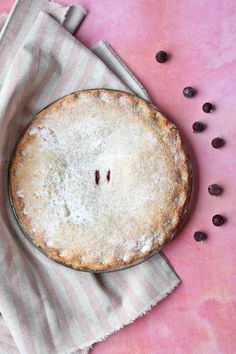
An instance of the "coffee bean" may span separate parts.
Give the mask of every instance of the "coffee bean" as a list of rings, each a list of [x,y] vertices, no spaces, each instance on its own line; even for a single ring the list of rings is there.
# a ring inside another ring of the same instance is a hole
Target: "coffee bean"
[[[202,107],[202,109],[205,113],[209,113],[213,111],[214,108],[212,104],[208,102],[206,103],[204,103]]]
[[[165,63],[168,59],[168,56],[166,52],[162,50],[158,52],[157,53],[155,57],[157,62],[161,63]]]
[[[192,87],[188,86],[189,87],[185,87],[183,90],[183,95],[187,98],[192,98],[195,94],[196,93],[194,89]]]
[[[213,139],[211,143],[212,147],[216,148],[216,149],[220,148],[225,145],[225,143],[224,139],[220,138],[221,137],[217,137]]]
[[[194,239],[198,242],[205,240],[207,237],[207,236],[204,232],[198,231],[194,233]]]
[[[220,186],[216,184],[213,184],[209,186],[208,189],[209,194],[213,196],[218,196],[223,192],[223,188]]]
[[[194,122],[192,126],[193,131],[194,133],[198,133],[204,131],[206,127],[204,123],[197,121],[198,122]]]
[[[226,220],[225,219],[222,215],[217,215],[219,214],[215,215],[214,215],[212,219],[213,224],[216,226],[220,226],[224,224]]]

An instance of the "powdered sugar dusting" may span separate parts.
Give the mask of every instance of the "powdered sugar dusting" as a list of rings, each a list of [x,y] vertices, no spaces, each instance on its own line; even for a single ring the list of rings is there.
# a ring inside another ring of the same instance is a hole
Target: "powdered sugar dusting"
[[[22,212],[24,215],[28,215],[28,212],[26,208],[25,207],[22,211]]]
[[[46,241],[46,245],[51,248],[57,247],[57,244],[54,243],[53,240],[49,240],[51,239],[47,240]]]
[[[182,175],[183,164],[176,162],[177,146],[178,142],[166,143],[168,132],[163,133],[159,126],[155,123],[144,103],[133,104],[129,97],[117,95],[115,99],[110,93],[101,91],[100,95],[94,96],[87,92],[79,94],[76,100],[64,101],[57,110],[47,111],[38,122],[36,118],[27,134],[35,137],[27,147],[27,154],[21,167],[24,178],[16,193],[24,202],[23,214],[31,217],[31,227],[44,238],[47,247],[57,249],[60,257],[68,257],[72,253],[85,263],[96,262],[109,263],[115,258],[122,259],[127,262],[138,253],[147,254],[155,244],[162,243],[162,238],[172,226],[164,223],[166,211],[176,209],[178,201],[184,202],[184,195],[179,196],[179,182],[175,180],[177,174]],[[95,171],[99,171],[99,184],[95,180]],[[109,170],[111,178],[107,181],[107,175]]]
[[[152,245],[152,240],[150,239],[146,241],[143,245],[140,251],[143,253],[145,253],[149,251],[151,249]]]
[[[26,156],[27,155],[27,151],[26,150],[22,150],[21,152],[21,156]]]
[[[114,100],[112,96],[108,93],[104,92],[102,92],[99,94],[99,98],[104,102],[108,103],[112,103]]]
[[[60,256],[63,257],[67,257],[69,255],[68,252],[69,251],[62,251],[61,253],[60,251]]]
[[[31,129],[30,130],[28,133],[29,137],[30,136],[34,135],[38,133],[38,129],[34,127]]]
[[[17,189],[16,193],[19,198],[24,198],[24,193],[22,189],[18,190]]]
[[[120,106],[127,108],[127,106],[130,106],[130,102],[129,98],[128,100],[126,96],[122,96],[120,97],[119,98],[119,102]]]

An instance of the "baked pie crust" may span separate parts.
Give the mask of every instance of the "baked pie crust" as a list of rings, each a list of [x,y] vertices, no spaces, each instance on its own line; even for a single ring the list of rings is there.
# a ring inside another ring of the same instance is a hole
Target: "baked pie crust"
[[[171,123],[151,104],[129,93],[100,89],[75,92],[58,100],[36,115],[17,145],[10,167],[9,177],[11,199],[15,213],[22,228],[31,241],[49,257],[57,262],[75,269],[95,271],[103,270],[107,271],[128,266],[136,262],[143,260],[161,248],[176,232],[182,222],[188,206],[191,190],[191,174],[188,157],[177,128]]]

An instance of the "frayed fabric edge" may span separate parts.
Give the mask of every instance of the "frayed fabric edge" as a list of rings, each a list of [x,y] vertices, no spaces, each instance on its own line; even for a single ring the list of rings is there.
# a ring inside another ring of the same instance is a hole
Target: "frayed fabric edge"
[[[49,3],[54,3],[62,7],[67,7],[71,8],[71,7],[75,6],[80,9],[83,14],[86,15],[87,15],[88,11],[88,10],[81,6],[82,5],[76,4],[67,5],[65,4],[57,2],[59,1],[53,0],[48,0]]]
[[[113,328],[113,329],[102,336],[95,337],[95,338],[90,341],[85,345],[80,346],[82,347],[75,347],[67,351],[59,354],[77,354],[78,351],[87,350],[89,350],[83,354],[87,354],[91,350],[93,345],[104,340],[111,335],[120,330],[124,327],[132,323],[137,319],[145,315],[156,305],[161,301],[163,300],[170,294],[180,285],[181,281],[181,280],[177,275],[175,283],[168,287],[168,289],[163,292],[155,297],[155,299],[146,307],[130,318],[123,324]]]
[[[75,28],[79,26],[79,25],[82,20],[82,18],[86,16],[87,14],[87,10],[80,5],[70,5],[62,4],[55,0],[47,0],[49,7],[50,5],[55,8],[54,9],[54,10],[63,11],[63,14],[60,14],[59,19],[55,18],[57,21],[58,19],[61,24],[61,25],[65,27],[69,32],[74,32],[74,30]],[[77,8],[79,10],[80,10],[82,17],[81,19],[78,19],[78,23],[72,31],[68,28],[66,28],[67,21],[70,16],[72,11]]]
[[[57,9],[61,11],[62,10],[63,10],[63,14],[61,19],[60,20],[62,26],[64,26],[66,19],[70,9],[70,6],[63,4],[58,3],[58,2],[53,0],[49,0],[48,3],[50,5],[54,6],[56,10]]]

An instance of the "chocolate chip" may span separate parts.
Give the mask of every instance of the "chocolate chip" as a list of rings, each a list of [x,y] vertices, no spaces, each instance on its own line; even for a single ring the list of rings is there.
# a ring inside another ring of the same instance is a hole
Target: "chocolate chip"
[[[204,131],[206,127],[204,123],[197,121],[198,122],[194,122],[192,126],[193,131],[194,133],[198,133]]]
[[[194,239],[198,242],[205,240],[207,237],[207,236],[204,232],[198,231],[194,233]]]
[[[185,87],[183,90],[183,95],[187,98],[192,98],[195,94],[196,93],[194,89],[193,88],[189,86],[190,87]]]
[[[212,104],[208,102],[206,103],[204,103],[202,107],[202,109],[205,113],[209,113],[213,111],[214,108]]]
[[[158,52],[157,53],[155,57],[157,62],[161,63],[165,63],[168,59],[168,56],[166,52],[162,50]]]
[[[214,215],[212,219],[212,223],[216,226],[220,226],[224,224],[226,220],[225,219],[222,215],[217,215],[219,214],[215,215]]]
[[[224,139],[220,138],[221,137],[217,137],[213,139],[211,143],[212,146],[217,149],[220,148],[225,145],[225,143]]]
[[[218,196],[223,192],[223,188],[220,186],[216,184],[213,184],[209,186],[208,189],[209,194],[213,196]]]

